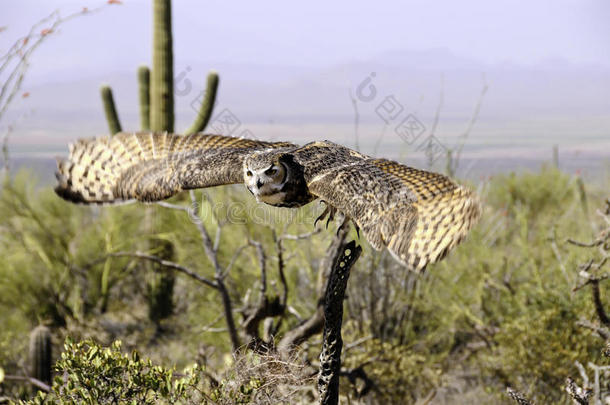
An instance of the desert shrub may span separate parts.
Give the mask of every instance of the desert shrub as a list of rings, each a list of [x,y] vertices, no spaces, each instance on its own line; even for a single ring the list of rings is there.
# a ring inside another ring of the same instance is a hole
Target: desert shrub
[[[68,339],[64,346],[64,351],[56,365],[57,375],[54,380],[50,394],[39,392],[34,399],[24,403],[31,404],[129,404],[133,403],[144,404],[152,404],[163,403],[172,404],[191,399],[195,396],[199,396],[196,387],[199,381],[200,373],[196,366],[188,369],[180,377],[175,378],[173,370],[153,364],[151,360],[143,360],[135,350],[130,356],[121,352],[121,341],[116,341],[109,347],[105,348],[90,340],[76,343]]]
[[[508,401],[504,393],[505,385],[513,385],[542,403],[565,399],[560,386],[567,374],[577,375],[573,362],[598,361],[602,342],[575,322],[581,318],[596,320],[589,291],[571,292],[577,280],[578,265],[589,260],[588,253],[565,245],[566,237],[587,241],[591,239],[593,214],[587,218],[573,178],[551,167],[537,172],[496,176],[478,188],[485,206],[482,220],[463,244],[440,263],[430,266],[422,276],[404,271],[386,252],[374,252],[362,237],[364,252],[352,272],[348,286],[344,326],[344,366],[349,369],[361,368],[374,385],[360,401],[371,403],[412,403],[436,391],[437,403],[459,403],[462,395],[476,388],[497,402]],[[103,209],[69,205],[58,199],[49,188],[35,189],[33,180],[22,173],[0,194],[0,324],[0,364],[9,375],[23,371],[26,352],[23,338],[41,320],[51,321],[56,343],[71,335],[75,341],[93,337],[104,346],[119,338],[126,349],[136,349],[155,363],[181,368],[196,361],[206,367],[198,388],[221,403],[308,402],[313,400],[315,368],[302,369],[304,364],[316,364],[319,348],[316,338],[305,344],[299,361],[286,368],[273,360],[243,355],[226,361],[231,345],[226,332],[219,293],[179,275],[174,283],[174,311],[162,320],[164,333],[157,337],[154,322],[149,319],[146,283],[142,282],[147,267],[135,258],[105,257],[110,252],[144,250],[151,236],[171,242],[175,249],[174,260],[206,277],[214,278],[214,269],[202,248],[199,232],[185,212],[157,206],[130,205]],[[223,267],[234,261],[226,282],[237,313],[259,299],[260,271],[256,252],[247,243],[254,239],[263,245],[267,259],[268,294],[271,298],[281,293],[277,272],[278,260],[274,236],[285,231],[295,235],[312,231],[312,221],[296,221],[281,209],[269,208],[253,221],[252,212],[260,209],[239,186],[196,192],[203,225],[214,239],[218,233],[218,258]],[[332,224],[329,229],[300,241],[284,240],[284,263],[290,312],[274,324],[276,341],[315,311],[319,279],[318,266],[335,231]],[[364,380],[342,378],[342,393],[356,403]],[[604,189],[586,188],[589,207],[601,206]],[[317,205],[305,206],[299,218],[315,218]],[[12,391],[11,396],[25,398],[28,392]],[[186,205],[184,194],[170,202]],[[607,284],[601,283],[603,297],[607,297]]]
[[[521,174],[514,173],[497,175],[491,184],[488,196],[488,201],[492,206],[500,208],[505,207],[512,214],[514,209],[518,207],[526,207],[530,220],[551,210],[558,209],[571,201],[576,190],[573,178],[554,167],[545,165],[539,172],[528,171]]]
[[[249,404],[308,403],[314,399],[312,391],[313,379],[306,375],[304,365],[298,363],[296,359],[281,359],[276,355],[260,355],[244,352],[235,353],[227,370],[217,378],[198,365],[191,365],[179,374],[173,369],[154,364],[150,359],[142,359],[136,350],[128,354],[122,352],[122,343],[116,340],[108,348],[89,340],[78,342],[67,339],[61,357],[55,366],[57,373],[49,393],[39,392],[32,400],[19,402],[23,404],[139,404]]]

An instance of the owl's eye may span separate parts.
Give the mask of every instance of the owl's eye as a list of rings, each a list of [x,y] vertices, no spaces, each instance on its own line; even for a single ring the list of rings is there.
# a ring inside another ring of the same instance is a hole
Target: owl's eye
[[[246,172],[246,175],[249,177],[251,177],[253,173],[249,170]]]
[[[269,176],[273,176],[278,173],[276,172],[278,171],[277,168],[273,167],[271,167],[265,171],[265,174]]]

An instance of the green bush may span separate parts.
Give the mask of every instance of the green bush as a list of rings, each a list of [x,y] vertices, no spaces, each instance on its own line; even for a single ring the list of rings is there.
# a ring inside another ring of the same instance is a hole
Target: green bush
[[[58,374],[53,383],[51,393],[38,393],[34,399],[24,403],[29,404],[154,404],[162,403],[173,404],[192,399],[199,394],[196,388],[200,380],[200,372],[197,366],[185,370],[183,376],[176,378],[173,370],[153,364],[151,360],[142,360],[135,350],[130,356],[121,352],[121,341],[115,341],[109,348],[104,348],[90,340],[76,343],[68,339],[64,346],[64,351],[56,365]]]

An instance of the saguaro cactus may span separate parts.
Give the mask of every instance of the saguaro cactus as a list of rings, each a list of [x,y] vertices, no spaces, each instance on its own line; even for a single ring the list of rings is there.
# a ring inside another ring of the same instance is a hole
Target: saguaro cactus
[[[153,5],[153,16],[154,20],[153,35],[153,63],[151,79],[151,129],[154,131],[166,131],[173,132],[174,128],[173,71],[173,55],[171,21],[171,0],[154,0]]]
[[[29,349],[30,371],[31,377],[50,385],[51,381],[52,350],[51,341],[51,333],[48,327],[40,325],[33,329],[30,335]]]
[[[138,93],[140,105],[140,125],[142,130],[163,131],[173,132],[175,123],[174,104],[173,47],[171,16],[171,0],[153,0],[153,63],[152,70],[145,66],[138,67]],[[207,125],[212,115],[220,78],[217,73],[213,71],[208,74],[205,96],[202,101],[199,111],[193,123],[184,133],[189,134],[203,131]],[[121,131],[121,126],[110,86],[103,86],[101,91],[103,103],[110,132],[113,134]]]

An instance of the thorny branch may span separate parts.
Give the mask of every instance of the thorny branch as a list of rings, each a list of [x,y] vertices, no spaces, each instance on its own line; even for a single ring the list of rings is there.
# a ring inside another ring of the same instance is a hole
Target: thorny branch
[[[223,270],[218,259],[218,242],[220,235],[220,229],[215,236],[215,241],[214,243],[205,227],[202,219],[197,212],[189,207],[165,202],[158,202],[157,204],[165,208],[183,211],[189,214],[192,218],[193,222],[200,234],[203,249],[214,270],[214,281],[211,281],[215,289],[220,293],[228,332],[231,340],[233,350],[236,351],[241,345],[234,319],[233,312],[233,306],[231,298],[225,284],[224,280],[237,257],[243,248],[240,248],[228,266]],[[192,206],[197,208],[198,204],[194,190],[190,190],[189,194]],[[219,228],[222,224],[218,220]]]
[[[453,176],[458,169],[461,158],[461,153],[469,135],[478,119],[480,111],[485,96],[489,87],[484,74],[482,78],[483,84],[482,89],[469,122],[464,132],[460,135],[460,139],[458,145],[450,150],[448,154],[447,170],[449,175]]]
[[[0,121],[17,95],[20,91],[26,74],[30,66],[30,60],[32,55],[41,44],[52,34],[58,31],[61,25],[76,17],[97,12],[109,4],[120,4],[117,2],[107,2],[109,3],[93,9],[83,8],[79,11],[62,17],[58,11],[54,11],[34,24],[26,35],[17,39],[4,55],[0,56],[0,75],[6,74],[6,78],[1,79],[0,92]],[[3,170],[7,176],[9,172],[9,158],[8,143],[12,129],[10,125],[2,136]],[[28,97],[28,93],[23,93],[22,98]]]
[[[234,352],[241,346],[233,315],[232,302],[228,291],[224,282],[223,271],[219,263],[217,252],[208,233],[203,224],[203,220],[198,217],[198,213],[194,212],[192,214],[197,216],[198,221],[193,221],[200,234],[203,248],[214,269],[215,275],[215,281],[222,300],[228,330],[231,340]],[[193,205],[197,204],[197,201],[194,190],[190,190],[189,195]]]
[[[324,325],[324,321],[323,300],[319,299],[317,304],[315,312],[308,318],[303,321],[294,328],[286,332],[277,345],[278,350],[282,353],[287,354],[296,346],[307,340],[312,336],[321,332]],[[339,227],[328,249],[325,257],[321,263],[318,274],[318,297],[322,297],[325,290],[328,278],[333,264],[337,259],[340,248],[344,242],[348,233],[348,227],[346,223],[344,226]]]
[[[137,252],[117,252],[108,254],[106,257],[131,257],[151,261],[157,263],[162,266],[182,273],[199,282],[215,289],[218,289],[218,285],[213,281],[208,279],[185,267],[174,262],[165,260],[159,257],[136,251]]]
[[[294,235],[284,233],[278,236],[277,232],[271,229],[276,248],[278,276],[282,288],[279,296],[269,296],[267,292],[267,264],[268,258],[261,243],[257,241],[250,240],[248,245],[255,249],[261,273],[261,279],[260,296],[255,306],[247,306],[241,310],[244,317],[244,321],[243,326],[249,338],[249,347],[260,352],[270,350],[274,345],[273,338],[278,332],[287,310],[290,311],[286,304],[288,295],[288,286],[285,274],[285,264],[283,240],[300,240],[307,239],[313,235],[318,233],[319,229],[304,234]],[[270,322],[266,324],[264,339],[260,337],[259,330],[260,323],[268,319]],[[279,317],[275,324],[270,318]]]
[[[188,213],[199,232],[203,248],[214,269],[214,280],[206,279],[209,285],[214,287],[221,295],[227,326],[227,330],[231,338],[233,349],[237,350],[240,346],[239,336],[233,314],[233,303],[225,284],[225,280],[241,254],[248,248],[253,248],[257,256],[261,274],[261,280],[260,295],[257,303],[253,306],[247,306],[239,311],[243,314],[242,328],[248,339],[248,347],[258,351],[266,351],[273,346],[273,336],[277,334],[287,308],[288,287],[285,272],[285,259],[283,241],[288,240],[304,240],[319,232],[319,229],[307,233],[294,235],[285,233],[278,236],[273,230],[273,236],[277,251],[278,273],[279,279],[282,289],[279,297],[269,297],[267,289],[268,283],[267,258],[263,246],[260,242],[251,240],[246,244],[236,249],[228,265],[223,268],[218,260],[218,248],[221,228],[223,223],[216,217],[219,228],[216,233],[213,241],[204,225],[203,221],[192,208],[198,206],[195,193],[190,190],[191,207],[165,202],[156,203],[165,208],[183,211]],[[320,332],[323,325],[323,321],[321,311],[317,311],[309,322],[305,322],[309,327],[298,326],[295,331],[288,331],[286,342],[292,346],[295,341],[302,342],[312,335]],[[279,320],[269,329],[268,334],[263,340],[259,335],[259,324],[266,319],[280,316]],[[345,229],[338,233],[344,238],[346,233]]]
[[[473,114],[465,130],[462,135],[462,140],[457,149],[455,160],[455,164],[454,173],[456,169],[457,171],[457,166],[459,163],[461,155],[465,142],[476,122],[478,118],[483,101],[485,95],[489,87],[484,74],[482,78],[483,84],[479,98],[477,101]]]
[[[602,302],[599,283],[609,278],[610,274],[606,273],[600,274],[610,257],[610,226],[600,232],[599,236],[591,242],[583,242],[572,239],[567,239],[567,243],[580,247],[591,249],[597,248],[601,257],[597,262],[593,258],[579,266],[579,272],[578,274],[583,281],[573,288],[573,291],[577,291],[587,285],[591,285],[592,297],[595,309],[600,322],[606,327],[610,327],[610,320]],[[581,321],[580,325],[596,330],[602,337],[606,338],[608,330],[605,328],[600,328],[588,326]],[[600,213],[604,219],[610,218],[610,199],[607,199],[605,213]]]
[[[267,295],[267,259],[261,242],[251,240],[249,244],[255,248],[259,263],[261,274],[260,296],[256,307],[247,307],[242,310],[244,317],[244,321],[243,326],[250,341],[249,346],[255,350],[260,351],[265,351],[270,348],[271,342],[266,342],[261,339],[258,331],[260,322],[267,318],[282,315],[285,309],[280,302],[278,297],[274,297],[270,299]]]

